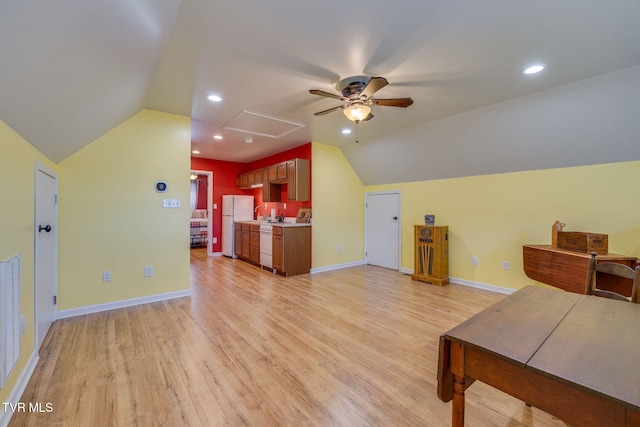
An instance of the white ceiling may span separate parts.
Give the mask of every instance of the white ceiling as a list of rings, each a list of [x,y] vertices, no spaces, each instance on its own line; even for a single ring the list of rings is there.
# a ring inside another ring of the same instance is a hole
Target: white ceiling
[[[0,11],[0,118],[55,162],[59,162],[144,107],[192,117],[192,147],[200,151],[199,157],[247,162],[312,141],[354,149],[355,134],[341,135],[341,129],[354,126],[338,111],[318,118],[312,113],[339,105],[339,101],[308,94],[310,88],[336,93],[337,82],[352,75],[385,76],[389,82],[375,97],[412,97],[415,103],[406,109],[374,106],[374,119],[359,125],[360,144],[391,139],[407,128],[598,75],[640,64],[640,0],[537,0],[528,2],[508,0],[405,0],[399,3],[380,0],[269,1],[171,0],[65,0],[3,0]],[[222,128],[243,110],[305,125],[300,129],[276,139]],[[526,65],[539,61],[550,65],[544,73],[527,77],[520,72]],[[215,105],[205,98],[214,92],[224,99]],[[218,141],[211,137],[217,133],[225,139]],[[249,135],[254,143],[244,143]]]

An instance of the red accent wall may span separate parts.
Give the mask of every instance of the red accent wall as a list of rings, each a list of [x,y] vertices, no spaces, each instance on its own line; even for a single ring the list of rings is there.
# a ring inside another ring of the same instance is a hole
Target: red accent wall
[[[217,237],[217,243],[213,245],[213,252],[221,252],[222,195],[253,195],[255,199],[254,206],[260,206],[260,215],[269,215],[272,208],[276,209],[278,215],[283,214],[288,217],[295,217],[299,207],[312,207],[311,201],[305,202],[286,202],[287,210],[283,209],[285,202],[277,202],[266,203],[267,207],[265,211],[261,188],[246,190],[238,189],[236,185],[236,176],[240,173],[257,169],[295,158],[309,159],[312,167],[311,156],[311,143],[303,145],[250,163],[242,163],[196,158],[191,157],[191,170],[213,171],[213,200],[209,203],[218,205],[216,210],[211,209],[210,218],[213,222],[213,237]],[[282,200],[287,200],[287,184],[282,184]]]
[[[207,180],[207,175],[199,175],[197,179],[198,183],[198,196],[196,209],[202,210],[207,208],[207,191],[208,187]]]
[[[236,187],[236,175],[246,170],[246,164],[242,163],[196,158],[191,158],[191,170],[213,171],[212,195],[213,199],[210,203],[210,220],[212,220],[213,233],[213,237],[217,237],[217,243],[213,245],[213,252],[221,252],[222,195],[253,195],[253,193],[245,190],[241,190]],[[217,204],[217,209],[213,209],[213,204]]]

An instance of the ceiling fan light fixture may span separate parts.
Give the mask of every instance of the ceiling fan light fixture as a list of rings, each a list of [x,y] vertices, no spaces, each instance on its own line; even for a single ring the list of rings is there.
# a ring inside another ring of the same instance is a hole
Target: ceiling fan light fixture
[[[371,108],[367,105],[361,104],[355,104],[344,108],[343,112],[348,119],[357,123],[362,120],[368,117],[371,112]]]

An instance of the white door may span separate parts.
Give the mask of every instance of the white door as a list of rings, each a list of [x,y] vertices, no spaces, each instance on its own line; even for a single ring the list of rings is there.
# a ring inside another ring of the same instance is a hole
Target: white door
[[[384,193],[367,193],[365,196],[365,263],[392,269],[399,270],[400,254],[400,192],[386,192]]]
[[[57,175],[52,171],[37,163],[35,175],[35,282],[35,296],[36,350],[40,348],[48,331],[56,317],[55,301],[57,282]]]

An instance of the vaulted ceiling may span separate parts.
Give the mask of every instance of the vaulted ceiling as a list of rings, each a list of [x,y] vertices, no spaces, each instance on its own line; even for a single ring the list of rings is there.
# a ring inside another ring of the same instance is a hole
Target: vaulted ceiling
[[[145,107],[192,117],[192,147],[200,157],[247,162],[311,141],[340,146],[353,157],[356,137],[360,147],[377,141],[398,140],[409,128],[640,64],[640,3],[636,0],[538,0],[529,2],[506,0],[411,0],[392,2],[379,0],[269,1],[171,0],[70,0],[64,1],[10,0],[0,3],[0,118],[52,160],[59,162]],[[407,108],[373,106],[374,119],[359,124],[358,134],[342,135],[343,128],[356,129],[339,111],[316,117],[313,113],[340,105],[340,101],[308,94],[313,88],[337,94],[340,80],[354,75],[385,76],[390,84],[375,94],[379,98],[412,97],[415,103]],[[296,124],[294,131],[276,138],[265,136],[251,123],[230,127],[229,122],[241,114],[270,121],[266,126]],[[540,61],[549,67],[538,75],[522,75],[523,67]],[[212,104],[206,96],[217,93],[223,100]]]

